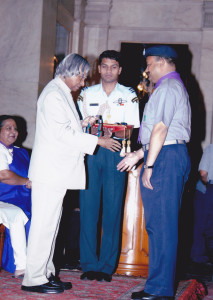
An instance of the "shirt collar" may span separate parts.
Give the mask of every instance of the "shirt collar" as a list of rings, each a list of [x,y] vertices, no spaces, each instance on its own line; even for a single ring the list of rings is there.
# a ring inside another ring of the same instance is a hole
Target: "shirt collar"
[[[155,89],[160,85],[163,80],[167,78],[170,79],[175,79],[179,81],[184,87],[185,88],[184,84],[180,77],[179,73],[178,73],[175,71],[171,72],[170,72],[165,75],[158,80],[155,86]]]
[[[113,95],[111,94],[113,93],[117,90],[118,86],[118,82],[117,82],[115,87],[112,92],[111,92],[109,96]],[[105,92],[103,88],[102,81],[100,84],[100,87],[105,94]]]

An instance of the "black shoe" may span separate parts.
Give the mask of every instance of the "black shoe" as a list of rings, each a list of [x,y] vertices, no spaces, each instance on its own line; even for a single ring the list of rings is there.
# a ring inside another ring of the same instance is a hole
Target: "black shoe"
[[[97,272],[93,271],[87,271],[89,272],[84,272],[80,277],[81,280],[93,280],[97,279]]]
[[[97,281],[102,281],[111,282],[112,278],[112,275],[102,272],[98,272],[97,275],[97,279],[96,277]]]
[[[49,282],[54,286],[63,288],[65,290],[70,290],[72,287],[72,283],[70,282],[62,282],[58,276],[54,276],[52,273],[49,279],[48,277]]]
[[[49,282],[41,285],[31,286],[26,286],[22,285],[21,288],[22,290],[30,292],[42,293],[51,294],[55,294],[64,292],[64,290],[61,286],[57,286],[53,285]]]
[[[206,282],[211,282],[212,280],[213,271],[211,265],[210,265],[206,263],[202,263],[192,262],[188,265],[187,270],[183,275],[181,279],[186,280],[192,279],[196,279],[197,281]]]
[[[133,292],[131,298],[131,299],[144,300],[170,300],[174,299],[173,297],[169,297],[163,296],[152,295],[148,293],[147,293],[143,290],[138,292]]]

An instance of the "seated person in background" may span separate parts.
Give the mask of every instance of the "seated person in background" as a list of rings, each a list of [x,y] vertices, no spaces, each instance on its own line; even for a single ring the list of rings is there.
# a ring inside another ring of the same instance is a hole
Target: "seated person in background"
[[[28,178],[29,156],[26,150],[21,148],[15,147],[14,144],[18,136],[17,125],[16,127],[15,117],[7,115],[1,115],[0,118],[0,224],[2,223],[6,227],[5,234],[5,238],[2,262],[2,267],[6,270],[13,273],[14,271],[14,277],[19,277],[23,275],[25,271],[26,261],[26,233],[28,236],[29,226],[29,222],[31,211],[31,182]]]
[[[192,260],[187,276],[191,278],[206,278],[212,280],[213,252],[213,144],[208,145],[204,151],[198,168],[200,176],[200,180],[198,182],[196,186],[196,190],[194,198],[194,223],[193,242],[191,252],[191,260]]]

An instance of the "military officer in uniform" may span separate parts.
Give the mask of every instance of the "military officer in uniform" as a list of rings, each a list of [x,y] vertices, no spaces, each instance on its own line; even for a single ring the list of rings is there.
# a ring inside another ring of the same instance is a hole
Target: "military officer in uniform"
[[[126,156],[118,165],[118,170],[122,171],[131,169],[140,159],[144,158],[144,162],[140,177],[140,182],[141,194],[144,207],[146,228],[149,239],[149,275],[144,290],[132,293],[132,299],[155,300],[173,299],[174,293],[174,283],[176,267],[176,261],[178,237],[178,217],[184,185],[188,177],[190,169],[190,162],[187,150],[186,143],[190,141],[191,123],[191,111],[187,92],[179,75],[176,71],[176,64],[177,54],[175,50],[169,46],[163,45],[158,45],[147,49],[145,55],[147,63],[146,71],[151,82],[155,83],[155,88],[145,107],[139,134],[142,145],[142,148],[137,151]]]
[[[111,275],[115,268],[118,256],[119,244],[119,238],[122,204],[124,193],[126,175],[117,171],[116,167],[122,158],[120,156],[120,152],[100,149],[92,156],[87,156],[88,180],[88,185],[86,191],[80,191],[80,217],[81,221],[80,240],[80,260],[83,273],[80,279],[87,279],[91,280],[96,279],[100,281],[111,281]],[[140,128],[138,99],[135,92],[132,88],[126,87],[118,83],[118,78],[122,68],[120,62],[120,56],[119,52],[112,50],[106,50],[100,55],[98,68],[101,78],[100,84],[83,89],[78,100],[78,105],[83,118],[89,115],[94,116],[101,115],[104,123],[108,123],[112,124],[124,122],[138,128]],[[96,253],[97,245],[97,226],[101,201],[101,191],[103,202],[102,225],[103,231],[99,258]],[[117,135],[117,139],[125,137],[123,132]],[[129,133],[126,131],[127,137]]]

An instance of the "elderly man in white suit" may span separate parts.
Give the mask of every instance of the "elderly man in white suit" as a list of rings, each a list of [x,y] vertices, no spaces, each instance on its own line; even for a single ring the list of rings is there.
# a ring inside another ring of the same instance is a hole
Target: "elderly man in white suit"
[[[83,86],[89,70],[89,64],[84,58],[77,54],[68,54],[56,69],[55,78],[47,84],[40,96],[37,105],[37,110],[36,131],[29,172],[29,177],[32,182],[32,218],[30,231],[29,235],[27,257],[27,265],[25,274],[22,285],[22,290],[31,292],[48,293],[60,293],[67,289],[71,289],[72,286],[70,282],[62,282],[59,277],[55,277],[55,269],[52,261],[56,238],[61,216],[63,199],[67,189],[85,189],[85,176],[84,155],[88,154],[92,155],[97,145],[104,147],[113,151],[118,151],[120,148],[120,143],[111,138],[98,137],[84,133],[82,128],[92,123],[96,120],[92,116],[80,121],[75,104],[71,95],[71,91],[76,91]]]

